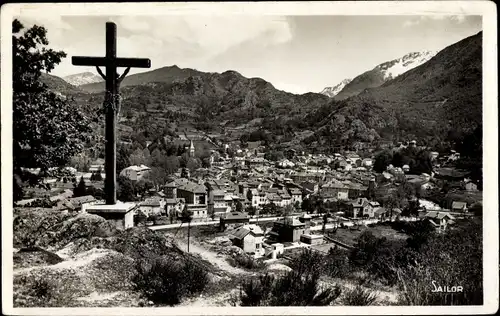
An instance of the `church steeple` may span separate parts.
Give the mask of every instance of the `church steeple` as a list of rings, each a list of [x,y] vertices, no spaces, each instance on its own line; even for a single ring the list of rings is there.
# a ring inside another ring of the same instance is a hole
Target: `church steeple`
[[[189,153],[190,157],[194,157],[195,153],[195,150],[194,145],[192,139],[190,142]]]

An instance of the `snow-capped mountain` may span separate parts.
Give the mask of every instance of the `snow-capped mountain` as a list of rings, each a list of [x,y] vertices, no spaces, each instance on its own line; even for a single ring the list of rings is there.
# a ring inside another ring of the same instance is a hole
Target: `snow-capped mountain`
[[[388,80],[393,79],[409,70],[414,68],[426,62],[437,54],[437,51],[426,51],[422,52],[413,52],[406,55],[401,58],[382,64],[375,68],[379,70],[384,74],[384,78]]]
[[[329,97],[333,97],[337,95],[344,87],[352,81],[352,79],[345,79],[335,86],[331,87],[327,87],[323,89],[320,93],[325,95]]]
[[[93,73],[89,72],[83,72],[85,73],[80,73],[67,76],[63,77],[64,80],[69,83],[75,86],[76,86],[93,83],[100,82],[104,81],[101,77]]]
[[[425,63],[437,54],[437,51],[424,51],[422,52],[412,52],[403,56],[403,57],[383,63],[368,71],[356,77],[348,83],[338,92],[334,96],[335,99],[341,100],[358,94],[367,89],[380,86],[386,82],[399,76],[404,73]],[[324,91],[330,88],[326,88]]]

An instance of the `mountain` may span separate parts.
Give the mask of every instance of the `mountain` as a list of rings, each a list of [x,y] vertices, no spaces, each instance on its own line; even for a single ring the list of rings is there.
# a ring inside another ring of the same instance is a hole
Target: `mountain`
[[[84,72],[82,73],[75,74],[67,76],[66,76],[61,79],[63,79],[67,82],[75,86],[79,86],[81,85],[94,83],[101,82],[104,80],[99,76],[90,72]]]
[[[69,83],[63,79],[57,76],[52,75],[47,73],[42,73],[41,77],[41,81],[47,85],[49,89],[55,92],[57,92],[63,95],[71,95],[84,93],[84,91],[83,91],[77,87]]]
[[[315,126],[315,135],[309,139],[309,143],[325,144],[333,142],[339,144],[348,139],[350,143],[357,141],[365,142],[377,139],[417,139],[430,144],[439,144],[445,141],[457,140],[482,126],[482,31],[443,49],[428,61],[386,82],[379,87],[365,90],[359,94],[344,100],[332,100],[329,106],[306,117],[304,121]]]
[[[120,90],[122,98],[121,115],[121,123],[142,140],[169,134],[175,129],[197,129],[207,131],[224,133],[231,139],[238,139],[242,135],[260,129],[270,130],[291,119],[298,120],[328,102],[329,97],[316,93],[297,95],[276,89],[272,84],[260,78],[247,78],[235,71],[226,71],[222,73],[207,73],[191,69],[182,69],[176,66],[170,66],[126,77],[122,83]],[[94,109],[101,108],[104,95],[102,83],[95,83],[77,87],[92,92],[86,97],[80,97],[77,101]],[[284,128],[279,132],[293,135],[293,131]]]
[[[343,88],[353,80],[351,79],[345,79],[335,86],[331,87],[327,87],[323,89],[320,93],[325,95],[329,97],[333,97],[337,95]]]
[[[171,83],[175,81],[184,80],[191,76],[204,76],[209,74],[205,73],[196,70],[187,68],[183,69],[175,65],[172,66],[164,67],[150,71],[126,76],[119,87],[143,85],[154,82],[161,83]],[[92,83],[81,85],[80,88],[88,92],[101,92],[105,90],[105,82],[95,82],[97,83]]]
[[[383,63],[368,71],[356,77],[351,81],[339,92],[334,96],[338,101],[358,94],[367,89],[377,87],[394,78],[424,63],[433,57],[437,52],[424,51],[426,52],[412,52],[400,58]]]
[[[121,93],[122,99],[120,122],[130,133],[131,140],[144,141],[188,128],[223,134],[228,141],[249,135],[249,141],[266,140],[273,144],[273,148],[298,146],[326,150],[337,147],[348,148],[363,143],[373,144],[379,140],[415,139],[421,141],[440,143],[453,134],[461,135],[481,126],[482,108],[482,33],[478,33],[444,49],[422,64],[399,75],[398,70],[420,62],[429,55],[412,55],[377,67],[380,78],[379,87],[365,88],[356,95],[341,100],[317,93],[298,95],[278,90],[270,83],[260,78],[246,78],[237,72],[209,73],[171,66],[129,76],[122,83]],[[76,101],[94,110],[102,108],[104,83],[96,83],[75,87],[63,81],[67,89],[83,89],[96,92],[82,95]],[[344,90],[354,83],[356,78],[343,89]]]

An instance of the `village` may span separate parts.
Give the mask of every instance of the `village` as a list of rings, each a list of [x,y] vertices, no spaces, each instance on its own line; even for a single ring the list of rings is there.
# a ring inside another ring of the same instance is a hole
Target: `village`
[[[171,16],[134,17],[128,21],[114,16],[62,17],[64,32],[59,40],[51,35],[58,27],[54,21],[37,22],[20,14],[12,16],[12,154],[6,162],[7,177],[12,169],[12,195],[3,200],[12,213],[4,213],[11,241],[3,252],[13,296],[4,299],[10,308],[51,307],[109,307],[192,308],[229,307],[396,306],[485,305],[492,298],[485,293],[492,276],[486,275],[488,236],[492,236],[490,203],[483,213],[483,175],[483,135],[481,86],[483,38],[480,18],[469,21],[475,25],[452,39],[447,33],[435,40],[428,27],[420,29],[420,41],[440,41],[441,51],[426,44],[411,49],[402,35],[389,33],[415,21],[385,16],[377,23],[364,16],[312,17],[300,28],[302,18],[281,16],[292,37],[279,45],[270,38],[283,33],[261,28],[267,20],[246,21],[241,14],[235,19],[247,28],[253,23],[266,38],[265,46],[241,37],[247,32],[228,20],[220,26],[233,32],[239,43],[218,49],[238,56],[234,64],[220,64],[231,57],[208,51],[201,39],[225,40],[228,35],[206,26],[220,20],[205,21],[199,16],[189,18],[199,26],[183,23],[171,28]],[[172,63],[176,45],[195,36],[197,41],[176,52],[194,60]],[[447,31],[464,18],[434,19]],[[361,38],[360,25],[369,25],[368,32],[378,25],[380,34]],[[283,46],[265,59],[252,52],[250,46],[265,48],[262,53]],[[280,85],[294,78],[303,91],[292,91]],[[397,60],[394,50],[384,46],[400,45],[401,55]],[[333,57],[330,53],[345,46],[344,56]],[[203,68],[199,62],[213,63],[214,69]],[[325,38],[315,38],[325,26]],[[79,42],[92,49],[74,46]],[[101,50],[97,57],[86,55]],[[252,75],[242,69],[256,69]],[[421,17],[417,24],[430,22]],[[188,36],[178,34],[188,28]],[[336,42],[337,48],[324,45]]]
[[[83,180],[87,187],[102,187],[105,176],[103,161],[97,160],[85,173],[70,167],[65,168],[74,178],[72,182],[54,178],[45,180],[55,193],[49,197],[45,207],[62,212],[95,214],[105,218],[119,229],[142,226],[169,234],[177,234],[178,230],[193,229],[203,227],[211,229],[210,237],[215,233],[221,245],[238,247],[247,255],[265,260],[272,261],[298,248],[309,248],[326,253],[332,248],[353,249],[355,238],[364,230],[373,230],[376,223],[427,220],[440,232],[453,227],[455,219],[470,218],[475,214],[468,209],[476,208],[481,200],[481,194],[476,185],[459,170],[449,166],[459,157],[459,153],[453,152],[442,158],[437,152],[431,152],[435,173],[415,175],[411,173],[407,164],[401,167],[387,166],[385,171],[378,173],[373,170],[375,156],[360,157],[356,152],[337,153],[333,155],[319,154],[315,155],[288,149],[285,153],[285,158],[274,161],[265,159],[266,148],[258,143],[248,148],[221,146],[224,150],[211,150],[210,168],[199,168],[191,172],[186,168],[181,168],[169,177],[164,185],[151,188],[135,202],[119,202],[112,207],[103,206],[104,202],[90,194],[74,197],[77,179]],[[443,207],[422,197],[425,190],[433,190],[442,178],[454,184],[460,194]],[[135,182],[147,180],[151,167],[144,165],[132,165],[120,171],[120,176]],[[393,195],[403,183],[415,190],[407,196],[398,196],[407,201],[405,205],[376,198],[376,191],[383,195]],[[32,198],[18,201],[16,206],[25,208],[44,207],[43,199]],[[183,139],[190,157],[196,157],[196,148],[192,140]],[[208,236],[198,235],[187,242],[206,241]],[[402,148],[416,146],[416,141],[398,145]],[[477,203],[468,203],[471,195],[476,197]],[[403,210],[409,208],[408,203],[414,206],[411,212]],[[234,151],[231,158],[227,151]]]

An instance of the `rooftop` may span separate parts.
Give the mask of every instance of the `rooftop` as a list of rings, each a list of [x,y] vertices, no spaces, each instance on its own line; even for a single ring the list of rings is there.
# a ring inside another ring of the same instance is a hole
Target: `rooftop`
[[[129,212],[133,210],[137,205],[136,203],[128,202],[119,202],[116,204],[112,205],[102,204],[98,204],[87,207],[85,212],[93,214],[104,213],[122,213],[124,214]]]
[[[263,236],[264,233],[260,227],[260,226],[253,224],[249,224],[251,225],[245,225],[241,226],[230,232],[230,234],[234,236],[237,239],[242,239],[248,235],[249,234],[251,234],[255,236]]]
[[[226,214],[225,214],[224,218],[225,220],[244,219],[249,219],[249,217],[247,213],[241,212],[231,212]]]
[[[147,166],[143,165],[132,165],[134,166],[130,166],[124,169],[126,170],[130,170],[139,171],[149,170],[151,169]]]

